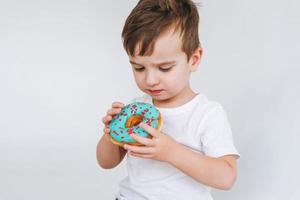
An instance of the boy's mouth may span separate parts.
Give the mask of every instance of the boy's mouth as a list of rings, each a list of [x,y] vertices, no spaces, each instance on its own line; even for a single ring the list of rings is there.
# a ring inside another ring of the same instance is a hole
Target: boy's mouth
[[[148,90],[151,95],[158,95],[164,90]]]

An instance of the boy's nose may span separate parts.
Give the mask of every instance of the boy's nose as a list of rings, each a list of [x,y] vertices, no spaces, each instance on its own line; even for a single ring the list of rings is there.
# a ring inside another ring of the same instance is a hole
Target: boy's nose
[[[145,80],[146,84],[151,87],[155,86],[155,85],[159,84],[159,79],[157,75],[153,72],[148,72],[146,75]]]

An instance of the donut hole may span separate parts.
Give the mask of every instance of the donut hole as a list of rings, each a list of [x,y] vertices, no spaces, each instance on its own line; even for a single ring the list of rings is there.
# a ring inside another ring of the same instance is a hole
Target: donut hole
[[[137,126],[139,124],[143,121],[144,117],[140,115],[134,115],[130,117],[129,117],[126,122],[126,128],[132,128],[133,126]]]

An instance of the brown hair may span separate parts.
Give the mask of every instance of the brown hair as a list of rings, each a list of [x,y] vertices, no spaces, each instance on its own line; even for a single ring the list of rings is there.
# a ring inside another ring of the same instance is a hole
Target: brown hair
[[[182,50],[187,56],[188,60],[197,48],[200,47],[198,32],[199,17],[196,5],[190,0],[140,0],[127,18],[122,33],[123,45],[128,55],[134,56],[137,44],[139,44],[139,51],[136,55],[142,56],[147,55],[151,55],[153,51],[155,42],[159,35],[170,28],[174,27],[174,31],[180,30],[180,36],[182,36]]]

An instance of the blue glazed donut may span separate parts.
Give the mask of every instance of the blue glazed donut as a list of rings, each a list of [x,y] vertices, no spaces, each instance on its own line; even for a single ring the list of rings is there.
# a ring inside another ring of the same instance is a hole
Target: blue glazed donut
[[[134,133],[140,136],[144,137],[151,138],[151,135],[143,129],[138,126],[139,123],[144,123],[156,129],[160,130],[162,125],[162,120],[160,112],[152,104],[139,102],[135,102],[130,104],[129,104],[122,108],[122,110],[118,114],[114,116],[109,125],[111,140],[113,143],[122,146],[127,143],[133,145],[142,145],[132,138],[129,134]]]

